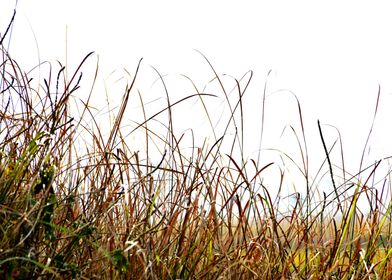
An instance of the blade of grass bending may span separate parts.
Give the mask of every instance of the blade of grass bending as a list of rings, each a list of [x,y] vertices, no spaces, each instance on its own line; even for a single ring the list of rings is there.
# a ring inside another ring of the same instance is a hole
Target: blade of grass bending
[[[339,244],[335,252],[335,255],[333,259],[333,265],[335,265],[338,257],[339,257],[339,253],[343,244],[343,240],[344,240],[346,235],[348,234],[348,230],[351,223],[351,221],[355,214],[355,211],[359,194],[360,184],[358,184],[355,190],[353,197],[352,204],[351,204],[347,218],[347,219],[344,220],[344,226],[343,231],[340,237]]]
[[[259,140],[259,151],[260,151],[261,151],[263,135],[264,133],[265,112],[265,102],[267,89],[267,85],[268,79],[272,71],[273,70],[269,70],[267,74],[265,83],[264,84],[263,94],[262,103],[262,109],[261,124]],[[258,154],[257,161],[257,166],[259,166],[261,156],[259,152]]]
[[[330,174],[333,187],[335,192],[336,198],[338,202],[338,211],[341,207],[341,204],[339,196],[334,179],[334,178],[331,161],[329,155],[325,142],[322,131],[319,119],[317,122],[319,130],[320,136],[323,146],[326,156],[329,167]]]
[[[2,45],[4,40],[12,25],[14,21],[16,13],[16,11],[15,9],[12,17],[3,36],[1,37],[0,41],[0,45]]]
[[[124,138],[126,138],[141,127],[142,127],[148,122],[153,119],[167,110],[168,110],[168,107],[165,107],[165,108],[159,111],[150,117],[146,120],[139,124],[131,131],[124,136]],[[194,97],[203,96],[207,96],[216,97],[216,95],[204,93],[200,93],[202,94],[193,94],[185,97],[173,103],[171,103],[169,107],[171,108],[180,103],[186,100]],[[116,148],[119,144],[114,144],[112,148]]]
[[[116,117],[113,127],[110,132],[110,135],[105,148],[105,151],[110,151],[114,149],[114,141],[120,129],[120,125],[124,115],[127,106],[130,93],[134,86],[140,67],[142,60],[143,59],[140,59],[137,66],[133,79],[130,86],[126,88],[119,111]]]
[[[237,125],[236,120],[234,116],[241,102],[241,100],[251,80],[253,75],[252,71],[249,79],[243,91],[241,92],[238,80],[234,79],[236,83],[236,86],[230,93],[236,88],[239,90],[240,99],[237,101],[234,107],[231,104],[229,99],[229,95],[222,81],[212,64],[204,54],[198,50],[194,50],[196,51],[204,58],[209,65],[215,76],[213,80],[217,80],[224,94],[226,102],[229,108],[230,114],[229,120],[227,121],[226,126],[224,130],[223,135],[226,135],[231,123],[233,123],[233,125],[237,132]],[[235,136],[235,140],[236,139],[240,142],[241,140],[236,132]],[[222,144],[222,143],[219,144],[219,150]],[[242,151],[241,142],[240,144],[240,148]],[[234,141],[233,144],[234,146]]]
[[[368,145],[370,138],[370,137],[372,133],[375,121],[377,114],[379,102],[381,91],[380,85],[379,84],[375,109],[372,122],[367,139],[366,140],[364,148],[362,153],[359,170],[361,170],[365,154],[366,148]]]

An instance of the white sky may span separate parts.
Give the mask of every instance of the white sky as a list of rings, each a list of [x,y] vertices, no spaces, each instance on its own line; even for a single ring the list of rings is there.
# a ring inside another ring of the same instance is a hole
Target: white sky
[[[163,74],[187,74],[200,88],[214,76],[206,62],[194,49],[199,50],[206,55],[220,74],[227,73],[239,79],[248,69],[255,72],[251,88],[246,95],[249,103],[245,113],[254,118],[249,124],[248,139],[259,138],[259,126],[252,127],[260,118],[262,91],[268,71],[273,70],[268,82],[269,93],[281,89],[288,89],[294,92],[301,102],[311,153],[323,153],[317,129],[317,120],[338,127],[342,134],[347,163],[353,173],[358,168],[360,156],[371,124],[379,85],[381,86],[381,102],[371,143],[372,153],[368,158],[368,163],[372,163],[376,158],[392,155],[390,127],[392,99],[392,19],[388,1],[177,1],[170,0],[160,1],[38,0],[33,1],[19,0],[17,14],[10,47],[11,55],[28,68],[43,60],[65,60],[65,34],[68,27],[68,60],[70,67],[74,67],[90,50],[99,53],[101,80],[116,81],[109,75],[113,70],[125,68],[133,74],[139,59],[144,58],[140,79],[151,86],[153,72],[149,65],[156,67]],[[271,95],[267,100],[266,121],[268,125],[265,133],[277,138],[285,124],[298,124],[295,101],[288,93]],[[4,31],[12,12],[15,2],[10,0],[0,0],[0,31]],[[168,78],[172,83],[173,100],[185,95],[175,87],[181,85],[181,79],[175,75]],[[336,133],[328,127],[323,127],[330,144],[336,137]],[[251,144],[250,151],[257,150],[256,142]]]

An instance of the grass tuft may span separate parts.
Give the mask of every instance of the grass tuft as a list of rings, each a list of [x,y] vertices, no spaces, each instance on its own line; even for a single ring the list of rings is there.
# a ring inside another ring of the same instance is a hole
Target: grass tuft
[[[276,161],[264,162],[260,151],[256,159],[245,157],[246,136],[244,132],[246,125],[245,94],[253,75],[251,71],[240,80],[221,76],[203,54],[213,74],[210,84],[217,83],[218,89],[214,94],[199,89],[187,76],[195,92],[176,100],[171,98],[164,76],[154,69],[163,86],[165,101],[162,108],[151,114],[144,96],[136,87],[142,64],[140,60],[129,84],[125,87],[119,108],[108,108],[110,127],[102,127],[96,110],[90,103],[98,71],[94,71],[91,89],[85,87],[82,77],[82,70],[95,54],[89,52],[71,75],[66,65],[42,63],[49,68],[44,79],[37,81],[20,67],[3,44],[8,30],[1,36],[0,85],[0,273],[4,279],[224,279],[391,279],[392,275],[390,172],[377,182],[376,173],[387,158],[365,168],[361,159],[359,172],[353,176],[345,170],[342,146],[340,152],[342,163],[340,168],[332,152],[336,143],[342,143],[340,136],[330,146],[319,122],[320,146],[326,155],[315,176],[309,173],[308,149],[302,109],[297,98],[299,129],[289,126],[298,146],[300,160],[281,150],[269,149],[278,156]],[[186,139],[196,142],[194,133],[177,133],[175,108],[190,100],[198,100],[213,131],[213,141],[197,139],[201,145],[188,146]],[[229,112],[228,117],[222,116],[223,132],[215,129],[213,116],[207,102],[222,95]],[[287,196],[284,189],[288,182],[289,165],[301,173],[306,192],[294,191]],[[139,98],[142,120],[126,119],[132,94]],[[144,143],[144,149],[133,149],[133,135]],[[333,189],[327,192],[320,184],[329,176]],[[266,96],[266,87],[263,97],[262,137]],[[276,184],[265,179],[277,173]],[[81,91],[89,93],[85,100],[78,96]],[[366,212],[359,206],[365,204],[370,208]]]

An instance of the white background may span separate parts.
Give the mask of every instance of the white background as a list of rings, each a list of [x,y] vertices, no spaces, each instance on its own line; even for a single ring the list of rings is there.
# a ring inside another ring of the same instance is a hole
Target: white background
[[[184,80],[178,74],[187,74],[201,89],[214,76],[206,61],[195,49],[201,51],[211,62],[219,74],[230,74],[238,79],[249,70],[255,71],[250,89],[246,94],[247,146],[250,156],[257,154],[261,114],[261,98],[268,71],[272,70],[267,82],[268,96],[266,103],[266,127],[264,149],[275,145],[285,125],[292,124],[298,130],[298,116],[296,102],[292,95],[286,92],[271,94],[281,89],[290,90],[300,99],[311,160],[316,170],[322,160],[323,151],[317,129],[317,120],[338,127],[341,133],[345,152],[346,167],[352,173],[358,170],[362,151],[372,122],[379,85],[381,89],[380,106],[370,144],[371,149],[365,160],[371,164],[376,159],[392,155],[390,124],[392,109],[392,23],[391,8],[387,1],[183,1],[127,1],[113,0],[109,1],[71,0],[64,1],[44,0],[19,0],[10,46],[10,53],[26,70],[45,60],[65,62],[66,44],[68,65],[72,70],[88,52],[94,51],[99,55],[100,86],[95,90],[102,95],[104,81],[108,88],[114,87],[117,77],[125,76],[123,67],[133,74],[139,59],[143,57],[142,69],[139,78],[139,86],[147,96],[145,100],[154,100],[153,91],[148,92],[156,76],[150,65],[155,67],[162,75],[168,74],[169,89],[174,101],[186,95],[181,87]],[[3,33],[12,14],[15,1],[0,0],[0,29]],[[185,114],[193,115],[187,108],[177,114],[178,127],[184,130],[193,122],[197,123],[197,116],[190,119]],[[327,126],[323,126],[329,146],[337,137],[336,131]],[[289,132],[289,144],[284,149],[298,151],[298,146]],[[115,101],[120,99],[122,92],[112,90],[109,97]],[[215,92],[222,102],[224,97],[215,86]],[[156,87],[162,96],[162,87]]]

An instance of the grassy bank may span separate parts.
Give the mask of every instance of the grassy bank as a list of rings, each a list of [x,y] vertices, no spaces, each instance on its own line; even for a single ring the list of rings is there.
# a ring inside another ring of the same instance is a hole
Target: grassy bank
[[[227,134],[227,129],[211,143],[184,149],[181,134],[177,135],[173,129],[172,108],[193,97],[202,103],[213,94],[197,92],[173,103],[167,94],[167,103],[162,105],[162,109],[151,115],[144,114],[144,120],[133,124],[131,132],[123,130],[130,94],[142,94],[135,89],[140,63],[131,75],[132,79],[124,90],[120,106],[112,111],[111,124],[108,133],[103,133],[89,100],[94,93],[94,86],[83,84],[82,72],[85,65],[91,61],[93,54],[88,54],[74,71],[61,63],[50,64],[42,79],[22,70],[2,42],[0,57],[0,237],[0,275],[5,279],[65,278],[92,279],[387,279],[392,278],[390,204],[390,178],[386,177],[376,188],[375,175],[382,161],[365,167],[357,174],[336,175],[346,171],[328,156],[336,146],[325,141],[320,123],[320,138],[324,145],[325,159],[319,171],[330,178],[333,189],[328,193],[319,191],[308,170],[306,143],[301,108],[298,102],[298,119],[303,129],[295,132],[303,160],[295,164],[302,173],[306,192],[290,194],[290,206],[284,212],[280,206],[285,195],[280,195],[286,179],[284,167],[277,167],[281,172],[276,185],[265,185],[264,173],[279,162],[260,164],[258,159],[247,159],[243,154],[243,100],[246,88],[238,86],[233,90],[239,98],[230,104],[221,76],[211,67],[214,81],[220,85],[230,111],[229,119],[222,120],[228,127],[235,127],[236,134]],[[160,115],[167,115],[166,132],[160,135],[149,126]],[[145,151],[134,150],[128,139],[136,132],[143,136]],[[152,160],[150,151],[155,144],[162,151],[158,160]],[[369,211],[362,211],[357,203],[360,199],[367,204]],[[76,98],[81,91],[91,93],[84,101]],[[230,149],[224,149],[223,142],[231,142]],[[278,190],[276,195],[271,196],[271,189]],[[282,154],[288,161],[291,155]]]

